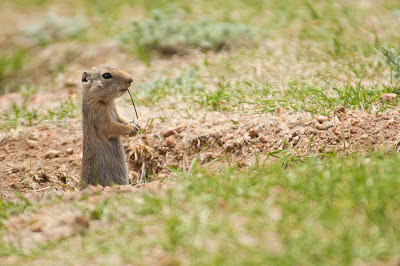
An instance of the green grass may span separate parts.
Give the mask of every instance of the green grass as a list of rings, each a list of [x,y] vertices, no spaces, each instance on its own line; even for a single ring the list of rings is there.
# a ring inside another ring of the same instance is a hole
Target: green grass
[[[324,81],[325,85],[310,85],[306,83],[298,83],[293,81],[280,84],[258,81],[253,79],[237,81],[227,80],[222,76],[215,82],[207,84],[206,80],[200,76],[198,70],[191,68],[175,77],[170,78],[164,77],[137,84],[138,93],[134,95],[142,105],[152,105],[161,101],[173,103],[178,102],[184,102],[214,111],[232,112],[241,111],[259,113],[274,112],[279,105],[295,112],[304,111],[314,114],[332,114],[340,104],[346,108],[380,112],[396,105],[396,103],[383,102],[378,99],[383,93],[396,91],[396,87],[371,84],[366,86],[361,78],[357,83],[338,84],[334,81]]]
[[[21,202],[11,202],[4,199],[3,198],[3,193],[0,192],[0,234],[1,236],[4,232],[3,220],[7,219],[8,216],[14,215],[23,212],[31,207],[31,204],[28,199],[24,197],[20,194],[17,192],[14,193],[21,199]],[[22,254],[13,247],[7,244],[2,241],[0,241],[0,256],[7,256],[11,254]]]
[[[385,263],[393,261],[400,251],[400,201],[397,195],[400,171],[397,167],[400,155],[371,154],[367,156],[354,155],[344,158],[333,156],[322,159],[312,158],[297,160],[286,157],[262,167],[254,167],[250,170],[237,170],[233,168],[212,172],[204,168],[195,167],[191,174],[179,173],[175,184],[164,192],[160,191],[147,192],[143,194],[127,193],[111,196],[99,203],[92,203],[85,213],[89,219],[98,220],[104,225],[103,229],[90,230],[85,234],[42,246],[23,259],[24,263],[40,260],[50,262],[61,261],[68,258],[70,262],[86,263],[100,254],[105,257],[115,255],[125,263],[144,264],[149,261],[164,259],[174,264],[207,265],[291,265],[295,264],[350,265],[360,261],[367,262],[379,261]],[[84,200],[77,205],[89,203]]]
[[[11,91],[15,90],[15,84],[18,77],[21,77],[21,73],[23,68],[24,61],[26,57],[26,51],[22,49],[18,49],[15,51],[5,52],[0,54],[0,95],[4,94]]]
[[[6,131],[12,128],[18,128],[22,126],[26,126],[31,127],[43,123],[53,123],[61,125],[65,125],[65,119],[70,118],[77,117],[79,113],[79,104],[77,103],[70,97],[65,100],[60,101],[59,105],[45,110],[40,106],[30,107],[28,101],[31,96],[35,94],[37,89],[34,87],[22,86],[21,92],[23,96],[23,100],[21,104],[13,103],[9,109],[0,114],[0,130],[4,130]]]

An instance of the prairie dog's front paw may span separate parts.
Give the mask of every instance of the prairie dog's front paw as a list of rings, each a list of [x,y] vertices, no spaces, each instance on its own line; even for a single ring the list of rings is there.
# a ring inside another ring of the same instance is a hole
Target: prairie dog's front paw
[[[133,124],[137,126],[135,127],[141,128],[138,123],[137,123],[133,121],[128,121],[124,122],[124,125]]]
[[[137,133],[140,128],[139,126],[133,123],[129,123],[127,126],[131,129],[130,130],[129,136],[131,137],[137,134]]]

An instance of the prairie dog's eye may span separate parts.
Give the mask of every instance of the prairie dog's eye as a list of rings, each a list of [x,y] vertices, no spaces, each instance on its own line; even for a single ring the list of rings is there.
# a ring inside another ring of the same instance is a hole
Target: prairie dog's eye
[[[112,75],[109,73],[105,73],[101,76],[105,79],[109,79],[112,78]]]

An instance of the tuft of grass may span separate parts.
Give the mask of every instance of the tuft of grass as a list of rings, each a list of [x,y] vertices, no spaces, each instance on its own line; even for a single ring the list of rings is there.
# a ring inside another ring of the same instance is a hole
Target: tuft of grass
[[[386,63],[388,64],[391,69],[391,75],[393,71],[394,72],[394,76],[397,81],[397,84],[400,80],[400,56],[395,50],[386,48],[387,47],[382,46],[380,49],[381,53],[384,55]],[[392,75],[390,80],[391,84],[393,84]]]
[[[23,100],[21,104],[13,103],[11,107],[3,115],[2,113],[1,119],[2,123],[0,125],[0,129],[4,129],[15,128],[19,127],[23,125],[32,126],[38,117],[38,112],[39,108],[28,108],[28,101],[30,97],[36,93],[37,89],[38,88],[31,86],[24,85],[20,87],[20,91],[23,96]]]
[[[41,113],[40,106],[32,108],[33,107],[29,107],[28,101],[30,97],[36,93],[37,89],[31,86],[21,86],[20,92],[21,92],[24,98],[21,104],[14,103],[8,110],[0,116],[0,130],[8,130],[11,128],[18,128],[22,126],[34,126],[40,123],[63,123],[65,118],[69,118],[76,117],[78,114],[79,107],[70,97],[66,100],[60,102],[60,104],[52,109],[48,109],[46,113],[44,110]]]
[[[8,53],[4,53],[0,55],[0,95],[4,94],[14,89],[12,86],[10,81],[16,79],[19,75],[22,70],[26,54],[26,50],[20,49],[16,50],[16,51]]]
[[[201,81],[198,72],[195,68],[190,68],[185,71],[177,76],[171,78],[163,77],[145,82],[137,83],[137,94],[135,94],[135,98],[139,100],[141,104],[150,105],[160,101],[168,99],[169,101],[173,97],[175,98],[174,101],[181,99],[189,99],[200,92],[205,90],[205,85]]]
[[[61,101],[59,105],[55,108],[53,109],[49,109],[47,114],[44,118],[44,119],[49,120],[63,120],[66,118],[72,118],[77,116],[78,114],[79,106],[75,103],[71,97],[67,97],[69,98],[65,101]]]
[[[17,192],[14,193],[21,199],[22,203],[14,202],[10,202],[6,200],[3,199],[3,195],[1,192],[0,197],[0,235],[4,233],[3,219],[4,220],[8,218],[6,217],[16,214],[21,213],[27,209],[28,207],[32,206],[28,199],[23,196]],[[6,244],[2,241],[0,241],[0,256],[8,256],[11,254],[20,254],[20,252],[18,251],[13,247],[7,244]]]

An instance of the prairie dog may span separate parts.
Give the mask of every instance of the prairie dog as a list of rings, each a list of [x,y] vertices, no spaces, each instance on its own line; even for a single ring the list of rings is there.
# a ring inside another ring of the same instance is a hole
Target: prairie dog
[[[125,160],[125,155],[121,139],[121,135],[126,135],[133,136],[138,132],[139,126],[133,122],[130,122],[118,114],[114,101],[114,99],[121,96],[126,92],[133,81],[132,76],[118,68],[114,67],[105,66],[103,67],[95,67],[89,71],[85,70],[82,75],[82,117],[83,139],[83,154],[82,163],[81,186],[94,185],[110,186],[114,184],[124,185],[129,183],[128,176],[128,169]]]

